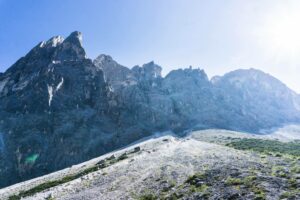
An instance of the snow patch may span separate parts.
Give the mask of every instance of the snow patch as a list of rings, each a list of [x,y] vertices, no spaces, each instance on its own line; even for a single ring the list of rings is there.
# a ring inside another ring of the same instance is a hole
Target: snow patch
[[[62,77],[60,82],[58,83],[56,87],[51,85],[48,85],[47,83],[48,93],[49,95],[48,104],[50,108],[51,104],[51,103],[53,99],[54,94],[60,89],[61,89],[62,86],[64,82],[64,78]]]
[[[39,46],[41,48],[43,48],[45,46],[46,42],[44,41],[42,41]]]
[[[62,38],[64,37],[58,36],[54,37],[53,37],[50,42],[51,42],[51,46],[54,47],[55,47],[63,42],[64,39]]]
[[[54,61],[53,59],[52,64],[57,64],[61,63],[61,61],[55,60]]]
[[[83,39],[82,34],[79,34],[78,37],[79,41],[82,47],[82,43]]]
[[[50,108],[51,104],[53,97],[53,87],[48,85],[47,83],[47,85],[49,97],[48,102]]]
[[[62,76],[60,83],[59,81],[59,83],[56,88],[56,91],[58,91],[62,86],[64,82],[64,80]]]
[[[109,92],[114,92],[114,91],[113,87],[109,86],[108,85]]]

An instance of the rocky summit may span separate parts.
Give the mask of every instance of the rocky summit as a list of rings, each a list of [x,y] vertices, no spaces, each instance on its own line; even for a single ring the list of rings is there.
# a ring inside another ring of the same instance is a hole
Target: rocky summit
[[[236,131],[249,132],[258,134],[275,127],[300,122],[300,96],[278,80],[270,75],[256,69],[238,70],[210,79],[202,69],[195,69],[191,67],[172,71],[164,77],[161,75],[162,67],[153,62],[130,68],[120,65],[108,55],[99,55],[94,61],[88,58],[82,45],[82,33],[75,31],[66,38],[59,36],[54,37],[35,46],[28,54],[21,58],[5,72],[0,74],[0,187],[6,186],[56,171],[101,155],[158,132],[169,131],[181,136],[188,130],[219,128]]]

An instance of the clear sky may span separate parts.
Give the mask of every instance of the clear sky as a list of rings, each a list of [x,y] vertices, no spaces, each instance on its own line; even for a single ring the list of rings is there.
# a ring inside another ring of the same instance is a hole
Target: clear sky
[[[39,42],[56,35],[67,36],[70,32],[77,30],[82,31],[84,38],[84,45],[89,57],[93,58],[102,53],[109,54],[119,63],[129,67],[138,64],[142,64],[153,60],[164,68],[164,74],[173,69],[191,66],[203,68],[210,77],[214,75],[221,75],[229,71],[240,68],[255,68],[260,69],[280,79],[295,91],[300,92],[300,1],[296,0],[0,0],[0,71],[4,71]]]

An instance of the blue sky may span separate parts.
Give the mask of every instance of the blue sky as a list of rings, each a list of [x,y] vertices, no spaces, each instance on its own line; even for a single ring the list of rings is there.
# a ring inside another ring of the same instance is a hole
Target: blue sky
[[[203,68],[209,76],[220,75],[238,68],[258,68],[273,75],[281,80],[294,90],[300,92],[300,30],[299,26],[300,22],[300,2],[295,0],[199,0],[49,0],[0,0],[0,71],[4,71],[40,41],[46,40],[55,35],[67,36],[71,32],[75,30],[82,31],[84,38],[84,46],[89,57],[93,58],[102,53],[109,54],[118,62],[129,67],[138,64],[142,64],[153,60],[164,68],[164,74],[173,69],[191,66]]]

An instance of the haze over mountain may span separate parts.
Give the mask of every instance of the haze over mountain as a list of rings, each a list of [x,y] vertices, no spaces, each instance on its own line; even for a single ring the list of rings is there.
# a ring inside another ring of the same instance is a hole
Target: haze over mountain
[[[45,42],[41,42],[26,55],[21,58],[4,73],[0,73],[0,183],[1,187],[49,173],[103,154],[131,143],[156,132],[171,131],[180,135],[186,130],[193,129],[219,128],[238,131],[256,133],[262,133],[266,130],[287,124],[300,123],[300,96],[284,84],[270,75],[255,69],[232,71],[220,77],[214,77],[210,81],[203,69],[195,69],[191,67],[172,71],[164,77],[161,74],[162,68],[153,62],[131,68],[120,65],[108,55],[99,55],[94,61],[88,58],[82,45],[82,34],[77,31],[72,33],[66,38],[59,36],[54,37]]]

